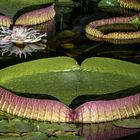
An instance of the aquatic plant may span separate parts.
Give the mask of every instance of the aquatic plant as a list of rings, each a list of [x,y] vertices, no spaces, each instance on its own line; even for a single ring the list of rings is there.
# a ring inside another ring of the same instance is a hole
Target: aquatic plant
[[[136,0],[101,0],[98,5],[100,7],[110,7],[108,6],[115,7],[119,7],[123,8],[130,9],[138,11],[140,10],[140,3]]]
[[[37,52],[37,50],[42,50],[46,47],[39,46],[41,45],[33,44],[26,44],[24,47],[24,45],[20,47],[14,44],[7,44],[9,45],[5,45],[4,48],[1,48],[2,56],[6,53],[10,52],[9,53],[8,56],[10,56],[14,54],[15,54],[17,58],[18,55],[20,59],[23,55],[25,59],[27,58],[27,54],[30,55],[31,55],[32,52]]]
[[[96,94],[94,90],[96,90],[97,93],[102,90],[104,84],[103,80],[105,77],[105,88],[109,89],[108,94],[112,91],[117,90],[115,91],[126,89],[135,86],[139,85],[139,69],[140,69],[139,65],[133,64],[126,62],[117,61],[110,59],[101,58],[89,59],[84,62],[80,68],[73,59],[65,57],[60,57],[56,58],[51,58],[38,60],[21,64],[4,69],[0,71],[0,85],[13,91],[22,93],[43,94],[48,94],[64,102],[68,103],[78,96],[89,94],[94,95]],[[44,121],[57,122],[69,122],[86,123],[97,122],[95,123],[110,121],[124,118],[128,118],[140,114],[140,94],[133,95],[116,99],[109,100],[89,101],[84,103],[80,103],[81,105],[74,110],[71,109],[64,104],[60,102],[55,100],[43,99],[34,99],[18,96],[8,91],[1,88],[0,95],[0,109],[5,112],[22,117]],[[97,88],[98,84],[99,90],[95,89],[94,84],[91,83],[95,83]],[[87,76],[88,71],[91,78],[90,80]],[[110,83],[114,83],[115,86],[110,87]],[[110,81],[109,86],[107,86],[107,79]],[[115,78],[115,81],[111,80],[109,77]],[[101,81],[97,83],[97,79],[101,79]],[[105,73],[109,76],[103,77]],[[17,74],[15,76],[15,70]],[[94,77],[91,75],[94,73]],[[117,84],[117,78],[119,79]],[[133,73],[135,75],[130,75]],[[126,76],[124,79],[124,75]],[[126,77],[126,81],[124,80]],[[63,87],[59,85],[63,85]],[[53,83],[53,85],[50,84]]]
[[[0,89],[0,110],[11,114],[14,115],[25,118],[38,120],[42,121],[59,122],[66,122],[87,123],[95,123],[111,121],[120,119],[124,118],[128,118],[140,114],[140,95],[139,93],[135,95],[114,100],[108,101],[92,101],[84,103],[74,110],[71,109],[66,106],[62,103],[54,100],[34,99],[27,98],[18,96],[13,94],[12,93],[1,88]]]
[[[25,27],[28,26],[36,25],[49,21],[54,18],[55,14],[54,5],[53,3],[51,6],[35,10],[33,10],[22,15],[15,21],[15,23],[12,22],[9,17],[2,15],[0,17],[0,46],[2,54],[2,55],[8,52],[10,52],[9,56],[10,55],[14,54],[17,56],[19,55],[20,59],[23,54],[26,59],[26,55],[41,49],[44,49],[44,47],[42,47],[32,44],[41,41],[42,37],[46,37],[46,33],[41,34],[39,31],[31,28]],[[11,30],[8,28],[13,24],[14,24],[13,29]]]
[[[111,121],[124,118],[128,118],[131,116],[135,116],[139,114],[140,114],[140,94],[135,94],[137,95],[130,96],[123,98],[114,100],[106,101],[105,100],[101,101],[92,101],[85,103],[77,108],[75,111],[76,113],[75,122],[84,122],[88,123],[95,122],[99,123],[100,122],[104,122]]]
[[[2,26],[0,28],[0,45],[4,45],[12,43],[10,41],[10,36],[12,32],[9,28]]]
[[[118,17],[106,19],[94,20],[96,21],[91,22],[87,25],[85,31],[86,29],[86,34],[89,39],[103,41],[108,41],[114,43],[134,43],[139,42],[140,38],[140,31],[133,31],[127,32],[129,31],[123,32],[119,32],[121,31],[110,33],[103,33],[100,28],[105,27],[103,28],[108,28],[105,26],[114,26],[115,29],[115,25],[119,26],[124,25],[122,29],[125,30],[126,28],[130,29],[132,28],[136,30],[139,26],[140,24],[139,15],[134,15],[136,16],[128,17]],[[121,30],[121,27],[120,28]]]
[[[21,16],[16,19],[15,23],[13,23],[11,19],[8,16],[0,15],[0,26],[4,26],[9,27],[12,25],[16,25],[31,26],[43,23],[49,21],[53,19],[55,15],[54,4],[51,4],[50,6],[43,8],[36,9],[25,13],[21,15]]]
[[[9,27],[12,25],[12,22],[10,18],[6,16],[2,15],[0,15],[0,26],[4,26]]]
[[[1,35],[0,46],[2,54],[2,55],[8,52],[10,52],[9,56],[13,54],[15,54],[17,57],[19,54],[20,59],[21,58],[23,54],[26,59],[27,54],[31,54],[29,53],[34,52],[41,49],[44,49],[44,47],[41,47],[36,44],[32,44],[41,41],[42,37],[44,37],[46,36],[46,32],[45,34],[41,34],[40,35],[39,30],[35,30],[32,28],[28,28],[24,26],[14,26],[12,31],[6,27],[2,26],[0,31]]]
[[[140,132],[140,129],[127,129],[119,127],[114,126],[111,122],[106,123],[86,124],[81,124],[75,125],[77,124],[63,123],[53,123],[36,121],[20,118],[12,118],[7,121],[7,118],[0,120],[0,132],[2,132],[1,135],[5,135],[4,139],[11,137],[10,138],[10,139],[13,138],[13,140],[20,140],[24,138],[25,139],[26,137],[26,140],[31,139],[31,138],[35,140],[52,140],[69,140],[67,139],[74,140],[92,140],[109,139],[113,139],[126,136]],[[0,140],[1,139],[4,137],[0,136]],[[76,136],[79,134],[81,136]]]
[[[52,5],[46,8],[36,9],[38,10],[33,10],[24,14],[19,17],[18,18],[15,22],[15,25],[21,25],[28,26],[40,24],[45,22],[49,21],[54,18],[55,14],[54,5],[53,3]]]
[[[115,10],[116,13],[120,12],[120,10],[128,9],[132,11],[131,16],[129,17],[117,17],[106,19],[97,20],[92,22],[87,25],[86,29],[87,37],[90,39],[98,41],[108,41],[112,43],[121,44],[127,44],[138,43],[139,41],[140,34],[139,30],[140,20],[140,15],[135,12],[138,12],[140,9],[140,3],[136,0],[101,0],[98,4],[98,6],[102,9],[106,9],[113,12]],[[104,33],[104,31],[101,31],[106,29],[106,32],[109,32],[111,29],[112,27],[112,30],[118,30],[118,31],[111,33]],[[97,22],[97,26],[96,24]],[[97,32],[97,36],[96,34]]]
[[[75,60],[71,58],[67,57],[53,57],[55,58],[41,59],[20,64],[19,64],[0,70],[0,85],[14,92],[23,94],[24,95],[30,94],[31,96],[38,94],[43,96],[47,94],[54,97],[68,105],[77,97],[87,95],[87,96],[94,95],[105,95],[118,92],[119,91],[123,91],[130,88],[138,86],[140,83],[139,79],[140,77],[140,66],[137,64],[130,63],[113,59],[105,58],[88,58],[79,66]],[[15,72],[17,73],[15,76]],[[45,84],[45,89],[44,87]]]

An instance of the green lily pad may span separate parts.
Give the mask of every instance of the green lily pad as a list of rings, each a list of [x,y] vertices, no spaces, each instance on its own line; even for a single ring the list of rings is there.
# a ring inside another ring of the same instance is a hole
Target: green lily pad
[[[72,0],[57,0],[55,1],[56,5],[60,6],[69,7],[73,7],[75,4],[76,3]]]
[[[138,29],[140,25],[140,22],[139,17],[134,18],[131,22],[130,20],[130,24],[131,24],[137,28]]]
[[[52,137],[47,140],[87,140],[79,136],[62,136],[57,138],[53,137]]]
[[[140,119],[129,118],[131,119],[126,119],[120,120],[113,122],[114,125],[119,127],[128,128],[134,128],[132,129],[136,128],[140,128]]]
[[[25,134],[22,136],[28,135],[29,132],[40,132],[44,133],[49,136],[53,136],[72,135],[78,134],[79,129],[77,127],[75,124],[59,123],[55,123],[41,122],[32,120],[17,118],[11,119],[7,119],[3,118],[0,122],[0,133],[21,133]]]
[[[70,104],[72,100],[79,96],[84,95],[100,95],[112,93],[134,87],[140,85],[140,65],[128,62],[113,59],[109,58],[98,58],[100,57],[90,58],[86,59],[80,67],[74,59],[67,57],[55,57],[51,58],[41,59],[23,63],[8,67],[4,69],[0,70],[0,86],[10,90],[18,93],[21,95],[49,95],[54,97],[66,104]]]
[[[28,120],[22,120],[15,118],[16,119],[8,120],[1,120],[0,123],[0,132],[5,132],[3,133],[8,132],[29,132],[33,130],[33,125],[31,122],[30,124]]]
[[[22,140],[46,140],[47,138],[47,137],[44,133],[40,132],[32,132],[28,133],[28,135],[22,137]]]
[[[21,140],[21,138],[19,137],[10,137],[6,136],[8,137],[0,137],[0,140]]]
[[[19,10],[29,6],[38,5],[45,4],[54,3],[54,2],[58,5],[62,5],[66,6],[64,5],[73,6],[74,4],[75,3],[71,0],[1,0],[0,3],[0,13],[2,13],[12,18],[13,18],[13,17]]]
[[[75,124],[71,124],[61,123],[60,124],[56,123],[50,123],[50,124],[46,122],[37,122],[35,123],[34,121],[34,130],[37,131],[43,132],[48,134],[49,135],[50,134],[57,135],[57,132],[63,133],[68,132],[77,132],[78,134],[78,129],[77,129]]]
[[[118,0],[101,0],[98,4],[98,5],[100,8],[113,7],[119,7],[119,5]],[[112,10],[113,10],[113,9],[112,8]]]

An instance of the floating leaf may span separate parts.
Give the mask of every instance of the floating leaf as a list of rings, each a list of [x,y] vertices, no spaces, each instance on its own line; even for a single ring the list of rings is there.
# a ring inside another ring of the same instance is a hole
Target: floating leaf
[[[0,86],[4,87],[14,92],[17,92],[21,94],[27,95],[31,94],[35,95],[39,94],[40,95],[49,95],[54,97],[67,104],[70,104],[72,100],[79,96],[84,95],[100,95],[112,93],[134,87],[140,85],[140,65],[118,60],[113,59],[109,58],[88,58],[79,66],[75,60],[71,58],[67,57],[55,57],[53,58],[41,59],[33,61],[22,63],[0,70]]]
[[[21,138],[19,137],[10,137],[12,136],[8,137],[10,136],[2,137],[0,135],[0,140],[21,140]]]
[[[73,0],[56,0],[56,2],[55,3],[59,6],[66,6],[73,7],[76,3],[73,2]]]
[[[32,120],[17,118],[12,119],[8,118],[3,118],[0,122],[0,133],[25,133],[26,136],[26,133],[31,132],[40,132],[44,133],[49,136],[51,135],[55,136],[68,135],[73,135],[78,134],[78,130],[79,130],[75,124],[61,123],[52,123],[36,121]]]
[[[138,29],[140,25],[140,22],[139,17],[135,17],[131,22],[130,20],[130,24],[131,24]]]
[[[52,137],[47,140],[87,140],[79,136],[62,136],[57,138],[53,137]]]
[[[31,132],[27,134],[27,135],[22,137],[22,140],[46,140],[47,138],[47,137],[44,133],[38,132]]]
[[[56,123],[50,123],[50,124],[46,122],[37,122],[35,123],[34,124],[34,128],[37,128],[35,130],[42,132],[46,133],[45,132],[49,135],[50,133],[54,135],[56,135],[57,131],[61,132],[59,133],[72,132],[77,132],[78,134],[78,129],[77,129],[75,124],[71,124],[61,123],[60,124]]]
[[[53,0],[1,0],[0,3],[0,13],[2,13],[11,17],[11,18],[15,15],[17,11],[21,9],[29,6],[43,4],[47,4],[55,1]]]
[[[22,120],[15,118],[16,119],[8,120],[1,120],[0,123],[0,132],[5,132],[3,133],[8,132],[29,132],[33,130],[33,126],[31,122],[30,124],[28,120]]]
[[[57,39],[63,39],[72,38],[76,35],[75,32],[74,32],[70,30],[65,30],[63,31],[58,34],[57,33],[57,37],[56,35]]]
[[[112,7],[119,7],[119,5],[118,0],[101,0],[98,4],[99,7],[104,8],[108,7],[109,9],[110,5]],[[113,11],[113,8],[112,9]]]
[[[130,118],[131,119],[126,119],[120,120],[113,122],[114,125],[119,127],[128,128],[140,128],[140,119]]]

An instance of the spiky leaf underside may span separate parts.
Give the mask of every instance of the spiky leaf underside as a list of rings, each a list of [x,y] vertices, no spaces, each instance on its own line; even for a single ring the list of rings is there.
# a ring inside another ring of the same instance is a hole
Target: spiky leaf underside
[[[54,2],[54,0],[1,0],[0,3],[0,13],[2,13],[12,18],[13,18],[13,17],[16,13],[17,11],[26,7],[35,5],[46,4]]]

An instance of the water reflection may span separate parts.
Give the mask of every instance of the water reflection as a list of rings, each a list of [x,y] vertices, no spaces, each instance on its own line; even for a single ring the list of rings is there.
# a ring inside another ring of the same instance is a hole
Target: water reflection
[[[90,124],[81,124],[76,126],[75,124],[61,123],[52,123],[35,121],[26,119],[14,118],[8,119],[8,122],[7,119],[6,120],[5,116],[2,116],[2,112],[0,112],[0,122],[0,140],[4,135],[6,138],[10,138],[14,136],[15,136],[18,138],[24,138],[21,136],[29,135],[33,132],[39,132],[43,134],[44,134],[44,140],[46,136],[46,140],[48,137],[53,138],[55,137],[55,140],[59,140],[61,139],[60,137],[66,136],[66,139],[69,139],[69,136],[74,136],[72,137],[76,140],[78,135],[79,136],[83,138],[85,139],[83,140],[108,140],[120,138],[138,134],[140,131],[140,129],[126,129],[119,127],[114,126],[110,121],[110,123]],[[34,137],[34,138],[32,139],[37,140],[39,139]]]
[[[8,56],[10,56],[14,54],[17,58],[18,55],[20,59],[23,55],[25,58],[26,58],[29,53],[30,56],[32,52],[37,52],[37,50],[40,50],[45,48],[36,44],[25,44],[27,45],[24,44],[19,46],[16,44],[8,44],[10,45],[5,45],[1,50],[3,56],[4,54],[9,52]]]
[[[43,34],[47,33],[47,38],[50,38],[56,34],[55,20],[53,19],[45,23],[39,24],[35,26],[31,26],[33,29],[38,30],[39,30],[40,33]]]
[[[80,130],[79,134],[87,140],[106,140],[115,139],[127,136],[134,134],[138,132],[140,132],[140,129],[127,129],[119,127],[114,126],[112,123],[101,123],[99,124],[82,124],[79,126]]]
[[[30,56],[32,52],[36,52],[39,50],[43,50],[46,48],[47,38],[47,34],[49,37],[55,34],[55,24],[54,20],[51,21],[35,26],[30,27],[20,26],[14,26],[12,30],[11,30],[6,27],[2,26],[0,31],[1,35],[0,42],[0,46],[2,54],[2,55],[6,54],[9,56],[14,54],[15,56],[19,56],[20,58],[23,56],[26,58],[29,53]]]
[[[37,49],[43,49],[41,46],[40,48],[36,45],[33,45],[33,43],[39,42],[42,38],[46,36],[46,34],[41,34],[37,31],[39,30],[34,30],[34,29],[22,26],[14,26],[12,30],[7,30],[6,31],[7,27],[2,27],[1,32],[0,32],[2,37],[0,43],[1,46],[0,46],[2,54],[2,55],[8,52],[10,52],[9,56],[10,55],[15,54],[15,55],[20,57],[20,59],[23,54],[26,59],[26,55],[29,54],[34,51],[39,50]]]

